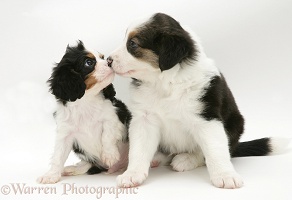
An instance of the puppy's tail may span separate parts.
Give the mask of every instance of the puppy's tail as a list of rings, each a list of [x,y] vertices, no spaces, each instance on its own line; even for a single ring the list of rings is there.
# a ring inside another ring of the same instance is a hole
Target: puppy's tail
[[[237,145],[231,154],[232,157],[238,157],[257,156],[264,156],[269,155],[282,153],[288,150],[288,146],[291,140],[292,139],[282,138],[260,138],[262,139],[251,140],[253,141],[241,142],[237,144]]]

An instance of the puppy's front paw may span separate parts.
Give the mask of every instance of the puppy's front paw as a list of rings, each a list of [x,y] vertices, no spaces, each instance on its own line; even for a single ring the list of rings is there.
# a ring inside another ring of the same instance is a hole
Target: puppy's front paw
[[[241,177],[235,172],[232,172],[228,173],[224,173],[216,175],[214,175],[211,177],[211,181],[213,185],[219,188],[232,189],[239,188],[243,186],[243,181]]]
[[[118,150],[119,149],[112,149],[111,151],[103,152],[102,157],[101,155],[102,162],[108,166],[109,168],[113,166],[114,164],[118,162],[120,158],[120,154]]]
[[[51,173],[50,172],[46,173],[46,174],[42,176],[37,179],[37,182],[43,184],[53,184],[58,182],[61,178],[61,173]]]
[[[128,188],[131,187],[135,187],[141,185],[146,178],[147,178],[148,174],[146,171],[146,173],[133,171],[127,171],[123,174],[118,176],[117,179],[117,183],[118,187]]]

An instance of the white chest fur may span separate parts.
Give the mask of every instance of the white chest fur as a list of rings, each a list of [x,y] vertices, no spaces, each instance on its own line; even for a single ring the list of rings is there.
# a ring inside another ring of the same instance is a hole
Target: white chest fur
[[[58,130],[58,134],[61,134],[60,137],[67,137],[76,141],[85,151],[94,156],[100,158],[102,149],[102,134],[106,134],[103,130],[104,123],[109,120],[113,120],[118,124],[120,123],[116,115],[115,110],[113,106],[109,100],[105,100],[102,96],[97,95],[95,96],[87,97],[85,96],[81,99],[74,102],[69,102],[66,106],[60,105],[57,114],[56,118]]]
[[[154,117],[159,121],[157,125],[160,129],[161,138],[160,141],[160,146],[168,152],[174,153],[193,152],[197,150],[197,145],[191,133],[195,131],[195,126],[202,121],[201,120],[200,113],[202,112],[203,106],[199,100],[202,95],[204,87],[189,84],[175,84],[169,83],[167,87],[163,86],[162,88],[160,84],[153,85],[153,84],[142,83],[139,87],[135,86],[131,87],[132,97],[132,103],[130,106],[133,115],[143,115],[148,118]]]

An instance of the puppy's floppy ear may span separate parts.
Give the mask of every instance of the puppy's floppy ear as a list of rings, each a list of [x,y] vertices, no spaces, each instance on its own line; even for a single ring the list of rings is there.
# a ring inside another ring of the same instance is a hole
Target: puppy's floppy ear
[[[52,75],[48,81],[50,88],[51,93],[58,99],[65,101],[76,101],[76,100],[81,98],[84,94],[86,89],[86,86],[83,79],[82,79],[81,75],[76,72],[71,68],[65,64],[63,64],[61,60],[61,62],[54,69],[53,67],[53,71]]]
[[[176,64],[188,59],[194,59],[195,55],[195,50],[194,41],[190,38],[189,34],[182,29],[178,30],[177,29],[173,29],[173,30],[163,32],[159,34],[158,35],[154,41],[159,57],[159,67],[162,71],[167,70],[171,68],[176,65]]]

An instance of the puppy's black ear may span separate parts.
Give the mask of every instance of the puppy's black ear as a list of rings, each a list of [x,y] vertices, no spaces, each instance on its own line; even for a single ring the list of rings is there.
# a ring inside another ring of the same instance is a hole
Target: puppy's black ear
[[[53,71],[52,75],[48,81],[50,88],[51,93],[58,99],[65,101],[76,101],[76,100],[81,98],[84,94],[86,89],[86,86],[83,79],[82,79],[81,75],[76,72],[71,68],[68,66],[62,66],[62,62],[61,61],[54,69],[53,67]]]
[[[80,40],[77,41],[77,46],[72,47],[68,45],[70,44],[67,45],[66,52],[67,55],[74,54],[77,52],[78,52],[86,50],[84,45],[82,41]]]
[[[167,70],[173,67],[178,63],[179,63],[188,59],[194,59],[195,55],[195,50],[194,41],[190,38],[189,33],[185,32],[182,28],[178,30],[175,29],[161,33],[158,36],[154,42],[156,43],[158,51],[159,57],[159,67],[162,71]]]

